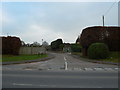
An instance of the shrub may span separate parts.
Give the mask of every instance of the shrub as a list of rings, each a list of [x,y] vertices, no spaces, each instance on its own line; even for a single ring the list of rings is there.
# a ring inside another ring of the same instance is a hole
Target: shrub
[[[80,44],[72,44],[71,46],[71,50],[74,52],[81,52],[81,48],[82,48]]]
[[[90,45],[88,49],[88,57],[92,59],[104,59],[108,57],[109,55],[109,50],[107,45],[103,43],[94,43]]]

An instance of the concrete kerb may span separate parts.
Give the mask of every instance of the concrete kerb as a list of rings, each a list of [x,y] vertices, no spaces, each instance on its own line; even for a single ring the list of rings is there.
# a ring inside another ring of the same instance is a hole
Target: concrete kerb
[[[15,64],[19,64],[30,63],[37,62],[44,61],[54,58],[55,56],[51,54],[48,54],[48,57],[38,59],[32,60],[19,61],[9,62],[2,62],[2,65],[8,65]]]
[[[120,66],[120,63],[116,63],[110,62],[100,61],[89,59],[83,58],[77,55],[70,55],[73,57],[79,59],[83,61],[86,61],[94,63],[105,64],[116,65]]]

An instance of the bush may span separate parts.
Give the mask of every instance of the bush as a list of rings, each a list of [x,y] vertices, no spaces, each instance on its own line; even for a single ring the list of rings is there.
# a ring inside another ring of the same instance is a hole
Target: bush
[[[109,55],[109,50],[107,45],[103,43],[94,43],[90,45],[88,49],[88,57],[92,59],[104,59],[108,57]]]
[[[81,48],[82,48],[80,44],[72,44],[71,47],[72,52],[81,52]]]

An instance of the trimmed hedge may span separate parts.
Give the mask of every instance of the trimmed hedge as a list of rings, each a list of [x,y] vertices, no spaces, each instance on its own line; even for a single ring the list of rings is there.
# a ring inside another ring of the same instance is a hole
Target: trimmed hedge
[[[109,55],[109,50],[107,45],[103,43],[94,43],[90,45],[88,49],[88,57],[92,59],[104,59],[108,57]]]
[[[6,37],[1,37],[2,39],[2,54],[7,54],[14,55],[18,55],[19,54],[19,50],[21,46],[21,41],[19,37],[14,37],[8,36]]]
[[[100,43],[104,43],[108,46],[110,51],[120,51],[120,27],[116,26],[115,27],[111,26],[113,27],[109,26],[111,27],[103,26],[105,27],[101,26],[94,26],[92,27],[88,27],[84,29],[83,30],[81,34],[80,39],[78,40],[82,46],[83,48],[82,47],[82,52],[84,56],[87,56],[87,52],[88,48],[92,43],[96,43],[98,42]]]

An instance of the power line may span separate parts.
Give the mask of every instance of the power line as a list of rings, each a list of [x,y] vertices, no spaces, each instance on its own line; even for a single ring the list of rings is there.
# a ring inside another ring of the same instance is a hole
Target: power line
[[[103,25],[103,27],[105,23],[104,19],[105,20],[104,16],[105,18],[105,15],[109,14],[108,13],[113,7],[117,2],[113,2],[112,4],[107,10],[102,17]]]
[[[105,15],[109,14],[108,13],[113,7],[117,2],[113,2],[112,4],[107,10],[104,14]]]

